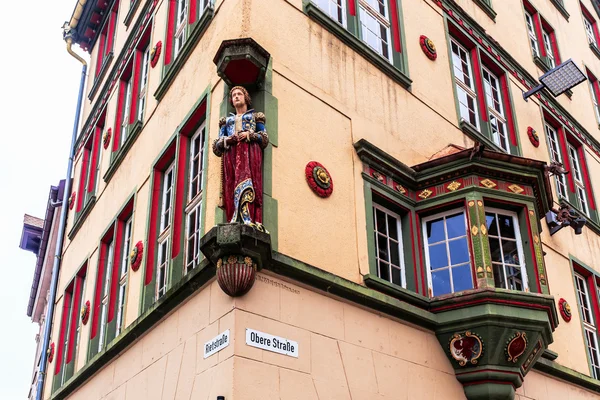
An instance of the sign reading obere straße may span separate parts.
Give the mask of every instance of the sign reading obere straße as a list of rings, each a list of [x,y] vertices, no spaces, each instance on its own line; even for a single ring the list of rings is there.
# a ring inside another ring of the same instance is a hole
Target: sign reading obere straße
[[[298,358],[299,350],[297,342],[251,329],[247,328],[246,331],[246,344],[250,346],[273,352]]]

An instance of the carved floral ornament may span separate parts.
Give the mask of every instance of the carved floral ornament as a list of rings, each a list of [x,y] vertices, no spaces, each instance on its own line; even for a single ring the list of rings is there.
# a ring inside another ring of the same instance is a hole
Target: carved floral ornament
[[[158,41],[154,47],[152,49],[150,53],[150,62],[152,69],[153,67],[154,69],[157,64],[160,57],[162,46],[162,42]]]
[[[69,208],[69,210],[72,210],[74,206],[76,197],[76,192],[74,191],[69,198],[68,204]]]
[[[50,363],[53,361],[55,352],[55,346],[54,342],[52,342],[49,347],[47,352],[48,354],[48,362]]]
[[[108,128],[105,132],[103,136],[103,148],[106,149],[108,148],[111,140],[112,134],[112,129],[110,128]]]
[[[506,354],[508,362],[517,363],[518,359],[525,351],[527,347],[528,341],[525,332],[516,332],[510,339],[506,347]]]
[[[319,196],[325,198],[329,197],[332,193],[333,189],[333,181],[329,172],[323,165],[315,161],[311,161],[306,165],[305,172],[305,177],[310,188]]]
[[[141,264],[143,257],[143,251],[144,247],[142,241],[138,241],[134,247],[133,248],[129,255],[130,259],[131,268],[134,272],[138,270]]]
[[[467,331],[463,333],[455,333],[452,337],[449,344],[449,348],[452,358],[458,362],[460,366],[464,366],[469,363],[475,366],[478,362],[478,359],[483,355],[483,343],[480,336],[470,331]]]
[[[435,45],[431,39],[424,35],[420,35],[420,45],[423,51],[427,57],[431,60],[436,60],[437,56],[437,53]]]
[[[81,310],[80,314],[81,316],[81,320],[83,325],[86,325],[89,319],[90,313],[90,302],[88,299],[84,305]]]
[[[528,127],[527,130],[527,134],[530,141],[534,147],[538,148],[540,143],[539,139],[539,136],[534,128],[530,127]]]

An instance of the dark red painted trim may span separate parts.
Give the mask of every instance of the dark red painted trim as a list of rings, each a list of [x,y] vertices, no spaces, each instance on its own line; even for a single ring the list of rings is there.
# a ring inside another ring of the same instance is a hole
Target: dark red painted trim
[[[113,260],[113,267],[111,272],[110,289],[108,303],[108,312],[107,323],[112,321],[115,315],[115,307],[117,296],[117,289],[121,264],[121,254],[123,245],[122,240],[124,223],[118,219],[115,227],[116,231],[113,243],[114,243]]]
[[[591,295],[591,301],[594,311],[594,324],[597,329],[600,319],[600,309],[598,295],[595,283],[595,276],[591,274],[586,278],[588,289]]]
[[[528,210],[525,207],[524,211],[526,218],[527,227],[529,240],[529,245],[533,260],[536,278],[537,293],[542,293],[541,285],[540,282],[538,266],[537,257],[534,246],[532,230],[531,229],[530,219]],[[547,277],[546,275],[546,282],[548,283]]]
[[[133,68],[132,75],[129,79],[133,79],[132,91],[131,100],[130,111],[129,115],[124,117],[128,118],[128,123],[132,125],[135,121],[136,123],[137,115],[138,100],[139,94],[139,90],[141,75],[142,71],[141,70],[143,54],[142,50],[137,49],[134,53],[133,58]]]
[[[159,206],[161,190],[161,185],[162,173],[159,169],[155,167],[153,175],[151,198],[151,205],[149,227],[148,232],[147,245],[146,268],[145,272],[144,285],[151,283],[154,277],[153,274],[154,266],[155,248],[157,236],[157,227],[159,215]]]
[[[85,184],[87,175],[89,156],[90,158],[90,151],[86,142],[86,146],[83,151],[81,162],[81,169],[80,176],[78,193],[77,200],[76,212],[80,212],[83,206],[83,202],[85,190]],[[88,141],[91,147],[93,138],[89,137]]]
[[[563,160],[563,164],[565,168],[569,173],[566,175],[567,179],[568,185],[570,192],[575,193],[575,185],[571,169],[570,156],[568,151],[566,134],[564,128],[561,123],[558,128],[557,131],[558,138],[560,143]]]
[[[60,372],[62,361],[63,354],[64,350],[64,344],[67,326],[69,315],[69,309],[71,304],[72,292],[73,288],[71,285],[65,292],[63,299],[63,309],[61,319],[61,324],[60,329],[57,349],[55,361],[55,370],[54,375],[56,375]]]
[[[402,51],[401,46],[400,28],[399,24],[397,0],[391,0],[390,2],[391,6],[390,10],[391,16],[391,22],[393,34],[394,42],[394,49],[397,53]]]
[[[580,1],[580,6],[583,14],[586,19],[590,22],[593,28],[595,37],[596,38],[596,42],[600,44],[600,34],[598,30],[597,23],[596,19],[593,16],[581,2]]]
[[[509,132],[510,141],[513,146],[518,146],[517,137],[515,127],[514,118],[511,106],[509,93],[508,86],[508,80],[506,74],[500,76],[501,89],[503,101],[503,105],[507,121]]]
[[[483,121],[488,122],[488,114],[487,109],[485,103],[485,94],[483,84],[481,69],[481,63],[479,58],[478,51],[476,47],[475,47],[470,50],[470,55],[472,60],[473,68],[473,73],[475,80],[476,89],[477,95],[477,100],[479,107],[479,113]]]
[[[538,41],[538,51],[539,49],[541,55],[545,57],[547,55],[544,42],[543,40],[542,29],[541,18],[537,10],[536,13],[532,16],[534,21],[537,39]]]
[[[181,235],[183,224],[183,213],[185,206],[185,196],[186,174],[185,174],[187,162],[187,151],[189,143],[189,139],[183,136],[179,136],[179,148],[177,157],[177,161],[175,193],[174,213],[173,220],[172,253],[171,257],[174,258],[178,256],[181,249]]]
[[[196,19],[198,11],[198,1],[203,1],[201,0],[189,0],[189,12],[188,19],[190,25],[196,21]]]
[[[72,359],[74,350],[75,339],[76,331],[77,326],[79,322],[78,315],[79,317],[79,307],[80,309],[79,301],[81,297],[82,289],[82,277],[76,276],[74,284],[73,307],[71,307],[69,329],[68,336],[69,334],[68,347],[66,350],[66,363],[70,363]]]
[[[201,122],[205,119],[206,115],[206,100],[203,100],[201,104],[197,108],[190,117],[180,129],[180,134],[185,136],[190,137],[195,133],[197,128],[201,125]]]
[[[107,54],[111,52],[113,48],[116,31],[118,0],[115,4],[115,6],[111,12],[109,24],[109,29],[107,38],[108,40],[105,52]]]
[[[122,119],[124,118],[123,113],[123,107],[124,97],[126,89],[126,81],[120,80],[118,92],[117,106],[113,133],[112,146],[112,153],[118,150],[120,142],[121,130]]]
[[[98,167],[99,149],[100,138],[102,130],[102,128],[97,125],[94,135],[93,139],[93,143],[90,166],[89,177],[88,183],[87,192],[92,193],[95,187],[95,182],[97,174],[96,172]]]
[[[348,0],[348,3],[350,15],[355,16],[356,16],[356,0]]]
[[[176,4],[175,0],[169,0],[168,7],[168,19],[166,36],[165,43],[165,48],[164,61],[165,65],[169,65],[171,62],[173,48],[174,36],[175,20],[176,8]]]
[[[579,159],[580,167],[582,171],[587,196],[588,204],[591,210],[595,210],[596,208],[592,188],[589,172],[587,166],[585,155],[585,151],[582,145],[577,147],[577,151]]]
[[[105,46],[106,36],[105,32],[103,32],[100,37],[98,52],[97,61],[95,72],[95,76],[98,76],[100,72],[103,62],[105,54]]]

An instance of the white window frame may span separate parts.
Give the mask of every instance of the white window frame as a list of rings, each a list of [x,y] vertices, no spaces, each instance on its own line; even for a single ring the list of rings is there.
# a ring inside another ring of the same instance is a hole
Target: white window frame
[[[548,62],[550,69],[554,68],[556,65],[556,63],[553,49],[552,44],[551,34],[547,32],[542,27],[542,32],[543,40],[546,52],[546,58]]]
[[[485,212],[497,214],[496,215],[495,221],[497,225],[497,231],[498,235],[492,235],[489,233],[492,228],[488,228],[488,238],[495,238],[499,240],[502,259],[503,261],[500,263],[492,260],[492,264],[501,264],[503,271],[505,288],[509,290],[518,290],[516,289],[511,289],[508,284],[507,271],[507,267],[504,256],[504,250],[502,244],[502,240],[513,241],[513,238],[503,238],[501,235],[499,223],[497,216],[499,214],[503,216],[508,216],[512,218],[514,229],[515,227],[515,238],[517,250],[519,258],[519,268],[520,268],[523,291],[527,291],[529,290],[526,266],[519,223],[517,213],[503,209],[501,209],[490,207],[485,207]]]
[[[174,45],[174,59],[177,57],[181,50],[187,39],[187,29],[188,13],[189,5],[188,0],[177,0],[176,3],[175,24]]]
[[[588,41],[588,43],[597,47],[599,47],[598,46],[593,26],[594,25],[593,21],[592,23],[584,13],[583,15],[584,23],[584,27]]]
[[[438,269],[435,271],[446,269],[450,270],[449,274],[450,278],[451,292],[449,293],[454,293],[454,285],[452,273],[452,268],[462,266],[468,263],[471,274],[472,289],[475,287],[472,271],[472,261],[470,251],[469,252],[469,258],[468,262],[455,265],[451,265],[451,259],[447,236],[447,226],[445,220],[445,218],[451,215],[462,213],[465,221],[465,235],[451,239],[456,240],[464,237],[467,241],[467,246],[469,246],[469,237],[467,213],[464,207],[461,207],[426,217],[422,219],[422,233],[423,237],[428,281],[428,288],[431,298],[434,292],[433,287],[432,273],[429,252],[429,242],[427,236],[427,222],[438,219],[444,218],[444,226],[446,239],[444,241],[436,242],[433,244],[446,243],[446,248],[449,265]]]
[[[346,6],[346,0],[311,0],[311,2],[325,13],[334,21],[341,25],[345,28],[347,27]],[[342,19],[340,22],[338,14],[340,10]]]
[[[128,135],[129,119],[131,111],[131,107],[133,87],[133,70],[131,75],[128,79],[125,84],[125,103],[123,108],[121,126],[120,143],[120,147],[124,144],[127,139]]]
[[[580,210],[589,217],[589,206],[587,198],[586,189],[585,185],[578,152],[576,148],[568,142],[567,145],[568,151],[574,179],[576,195],[578,199],[579,203]]]
[[[483,81],[484,91],[492,136],[492,140],[501,148],[508,153],[510,153],[509,132],[507,121],[504,108],[504,100],[499,77],[484,66],[483,69]],[[497,102],[494,96],[494,90],[497,96]],[[492,123],[495,119],[496,124]]]
[[[457,41],[453,38],[451,38],[451,53],[453,68],[453,73],[456,90],[464,93],[466,97],[471,98],[473,103],[473,111],[475,118],[475,123],[470,121],[469,115],[463,116],[460,105],[462,105],[468,110],[470,110],[468,104],[463,104],[460,100],[460,95],[458,95],[459,107],[459,116],[461,120],[479,129],[479,117],[477,101],[477,94],[475,86],[475,80],[472,62],[469,51]],[[466,64],[468,77],[470,85],[467,85],[462,78],[456,75],[458,69],[460,70],[464,77],[465,72],[462,65],[462,61]],[[454,56],[458,57],[461,61],[460,69],[454,64]],[[453,45],[456,46],[458,53],[454,53]],[[461,52],[465,54],[463,59]]]
[[[597,81],[592,81],[592,79],[588,79],[589,83],[589,87],[590,89],[593,106],[597,121],[600,125],[600,105],[594,85],[598,85]]]
[[[591,368],[592,376],[596,379],[600,379],[600,353],[598,344],[597,329],[595,325],[592,305],[591,304],[589,293],[589,287],[586,278],[575,272],[574,274],[576,293],[578,297],[579,308],[581,320],[584,328],[584,333],[587,350]],[[598,362],[594,364],[594,358]]]
[[[141,66],[140,87],[138,97],[138,101],[137,120],[143,123],[144,114],[146,103],[146,98],[149,70],[149,57],[150,52],[149,45],[147,45],[143,52]]]
[[[110,288],[111,278],[114,261],[114,247],[115,243],[114,238],[107,245],[107,253],[104,282],[104,289],[101,302],[100,325],[98,347],[98,352],[102,351],[105,344],[107,331],[107,324]]]
[[[554,162],[563,163],[563,158],[561,154],[560,143],[558,138],[558,134],[557,130],[546,122],[544,122],[544,125],[549,147],[550,159]],[[556,187],[559,197],[563,198],[568,199],[568,195],[565,174],[561,175],[555,175],[555,181]]]
[[[133,215],[125,222],[122,253],[119,280],[117,308],[116,337],[120,334],[124,321],[126,293],[129,264],[129,255],[131,248],[131,244],[133,224]]]
[[[536,32],[536,28],[534,18],[534,16],[527,11],[525,11],[525,15],[526,23],[529,39],[531,49],[534,56],[540,56],[539,44]]]
[[[373,232],[375,236],[375,259],[377,270],[377,276],[381,278],[380,261],[388,264],[388,269],[389,282],[393,284],[392,277],[392,269],[395,268],[400,270],[401,287],[406,288],[406,272],[404,260],[401,221],[400,215],[377,203],[373,202]],[[391,238],[389,235],[389,225],[388,216],[395,218],[397,222],[397,233],[398,237],[397,241],[399,260],[399,266],[393,266],[391,260],[391,254],[390,250],[396,239]],[[382,235],[386,238],[388,246],[388,258],[387,260],[379,258],[379,253],[378,236]],[[382,211],[386,216],[386,235],[384,235],[378,231],[377,223],[376,210]]]
[[[190,140],[190,157],[188,184],[188,205],[186,206],[185,255],[185,264],[184,273],[187,273],[197,266],[201,258],[200,245],[202,215],[203,181],[204,169],[203,171],[205,153],[206,127],[205,123],[202,123]],[[193,174],[193,166],[196,159],[198,164],[197,173]],[[193,144],[198,141],[199,147],[196,149]],[[192,188],[196,187],[196,193],[194,196]],[[190,252],[190,241],[192,241],[192,247],[192,252]]]
[[[169,257],[170,251],[171,227],[174,204],[175,178],[175,162],[174,160],[163,173],[163,179],[160,212],[160,233],[158,239],[158,259],[156,277],[156,300],[165,294],[169,285],[170,267],[170,261]],[[171,176],[171,186],[167,185],[169,173]],[[166,202],[168,196],[169,198],[169,208],[166,210]],[[161,278],[164,278],[164,285],[160,286]]]
[[[391,63],[393,59],[392,48],[392,33],[388,0],[358,0],[359,12],[360,30],[359,30],[361,39],[365,44]],[[368,15],[379,24],[380,32],[374,32],[366,25],[364,20]],[[367,33],[374,35],[378,38],[378,47],[376,48],[369,44],[366,38]],[[381,36],[381,27],[385,30],[387,38],[387,42],[385,43],[387,52],[387,58],[384,53],[383,40]],[[382,4],[384,8],[384,12],[383,14],[372,5],[371,1]]]

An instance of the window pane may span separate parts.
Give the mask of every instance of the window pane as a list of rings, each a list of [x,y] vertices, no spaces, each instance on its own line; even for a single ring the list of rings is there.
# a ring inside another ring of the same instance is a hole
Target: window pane
[[[499,239],[495,238],[489,237],[489,243],[491,255],[491,258],[493,262],[502,262],[502,256],[500,248],[500,244]]]
[[[493,264],[494,280],[496,289],[497,288],[502,288],[506,289],[504,268],[502,264],[494,263]]]
[[[396,266],[400,266],[400,262],[399,257],[400,257],[399,252],[399,248],[398,243],[396,243],[392,241],[390,241],[390,247],[391,263]]]
[[[472,276],[470,264],[466,264],[461,266],[452,268],[453,279],[454,291],[455,292],[472,289],[473,287]]]
[[[377,231],[385,235],[387,234],[386,221],[386,216],[384,212],[382,210],[376,209],[376,215]]]
[[[379,276],[381,279],[388,280],[389,282],[390,278],[389,269],[389,264],[385,263],[387,262],[379,261]]]
[[[443,269],[445,270],[433,271],[432,274],[432,279],[433,295],[438,296],[446,294],[451,293],[451,284],[450,280],[449,269]]]
[[[435,220],[426,222],[427,236],[428,243],[434,243],[439,242],[445,239],[444,224],[443,219],[439,219]]]
[[[502,242],[503,247],[504,261],[506,264],[520,265],[520,261],[517,246],[516,241],[504,240]]]
[[[450,253],[451,263],[453,265],[464,263],[469,261],[469,253],[467,240],[465,237],[460,239],[454,240],[449,242]]]
[[[401,276],[401,270],[398,268],[393,268],[392,266],[392,283],[399,285],[402,285]]]
[[[513,290],[524,290],[523,283],[521,273],[521,267],[507,266],[506,270],[508,285],[508,289]]]
[[[390,215],[388,215],[388,221],[389,237],[393,239],[398,240],[398,228],[397,219]]]
[[[429,252],[430,266],[432,270],[448,266],[448,261],[446,245],[445,243],[441,243],[433,246],[429,246]]]
[[[500,228],[500,233],[503,238],[516,238],[515,233],[514,219],[510,216],[498,214],[498,221]]]
[[[448,239],[452,238],[466,235],[465,220],[463,212],[446,218],[446,220],[448,235]]]
[[[498,236],[498,232],[496,220],[496,215],[492,213],[487,213],[485,214],[486,220],[486,226],[488,231],[488,235],[497,236]]]
[[[385,236],[381,235],[377,235],[378,249],[379,249],[378,256],[381,260],[389,261],[388,244],[387,238]]]

